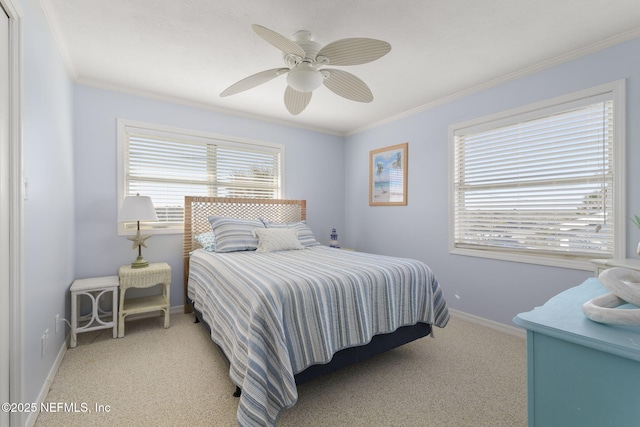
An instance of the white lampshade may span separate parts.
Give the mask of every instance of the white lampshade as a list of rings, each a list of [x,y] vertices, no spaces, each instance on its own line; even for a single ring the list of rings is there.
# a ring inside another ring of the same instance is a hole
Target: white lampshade
[[[311,92],[322,85],[324,77],[318,70],[308,67],[300,65],[289,72],[287,76],[287,82],[290,87],[300,92]]]
[[[153,203],[149,196],[143,196],[137,195],[135,196],[127,196],[124,200],[118,216],[118,222],[139,221],[156,221],[158,220]]]

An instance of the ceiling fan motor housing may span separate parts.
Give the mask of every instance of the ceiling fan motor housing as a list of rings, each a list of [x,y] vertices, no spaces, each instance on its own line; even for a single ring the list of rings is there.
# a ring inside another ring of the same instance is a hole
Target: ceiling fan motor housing
[[[293,36],[294,42],[302,48],[305,52],[305,58],[302,60],[307,60],[311,62],[315,63],[317,54],[320,50],[322,46],[314,40],[314,35],[310,32],[305,30],[301,30],[296,32]]]

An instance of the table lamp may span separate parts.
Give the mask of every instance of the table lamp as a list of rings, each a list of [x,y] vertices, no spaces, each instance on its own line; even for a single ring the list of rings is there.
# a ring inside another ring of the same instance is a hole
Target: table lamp
[[[131,265],[132,268],[141,268],[148,267],[148,262],[142,257],[141,246],[147,247],[145,241],[152,235],[140,235],[140,221],[157,221],[158,219],[150,196],[141,196],[138,194],[135,196],[126,196],[124,200],[118,216],[118,222],[126,222],[137,221],[137,232],[135,237],[126,237],[133,242],[133,249],[138,248],[138,257]]]

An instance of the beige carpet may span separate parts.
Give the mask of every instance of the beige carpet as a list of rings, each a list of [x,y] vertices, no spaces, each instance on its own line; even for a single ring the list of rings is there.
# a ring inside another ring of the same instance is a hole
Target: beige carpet
[[[435,329],[435,338],[424,338],[335,373],[299,386],[299,400],[294,407],[281,413],[277,426],[498,426],[513,427],[526,425],[526,357],[525,340],[454,317],[445,329]],[[193,323],[193,316],[180,314],[171,316],[171,328],[164,330],[159,316],[127,322],[126,337],[112,340],[110,330],[80,334],[78,348],[68,349],[45,402],[68,404],[60,406],[61,412],[40,414],[35,426],[234,426],[238,400],[231,395],[235,387],[229,379],[226,365],[202,325]]]

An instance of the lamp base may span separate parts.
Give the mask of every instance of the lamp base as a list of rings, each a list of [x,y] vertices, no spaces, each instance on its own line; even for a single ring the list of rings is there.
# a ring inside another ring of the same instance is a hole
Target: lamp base
[[[135,269],[148,267],[150,265],[149,264],[141,255],[139,256],[138,256],[136,260],[131,264],[131,268]]]

